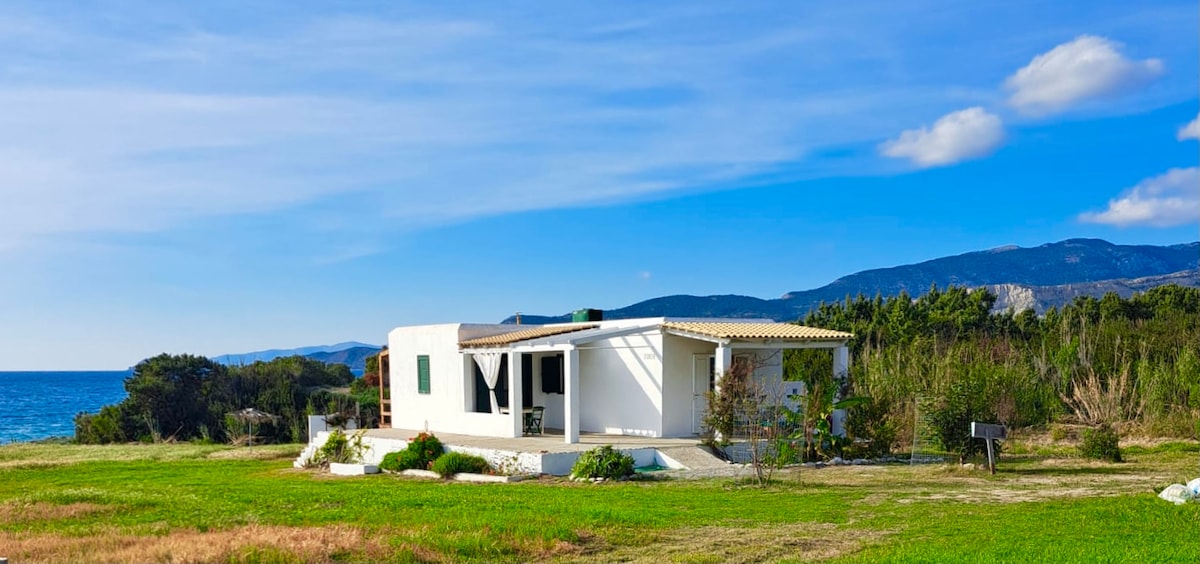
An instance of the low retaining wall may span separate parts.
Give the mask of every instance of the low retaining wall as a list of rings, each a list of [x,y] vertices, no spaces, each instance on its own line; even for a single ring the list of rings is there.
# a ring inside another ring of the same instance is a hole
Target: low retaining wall
[[[559,476],[567,475],[583,451],[549,453],[527,452],[444,444],[445,450],[482,457],[494,468],[505,474],[549,474]],[[407,449],[408,440],[363,436],[361,440],[364,447],[363,464],[379,465],[386,454]],[[686,467],[662,453],[655,448],[647,447],[627,449],[614,446],[615,450],[628,454],[634,458],[635,466],[647,466],[656,465],[677,469]],[[329,432],[319,432],[305,452],[315,452],[328,440]],[[297,465],[302,464],[304,460],[298,460]]]

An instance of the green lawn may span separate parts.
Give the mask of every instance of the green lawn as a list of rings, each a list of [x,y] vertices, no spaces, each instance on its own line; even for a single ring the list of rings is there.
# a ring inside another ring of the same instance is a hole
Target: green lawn
[[[15,562],[58,561],[197,561],[249,562],[328,561],[664,561],[696,562],[821,560],[923,562],[1195,562],[1200,549],[1200,503],[1177,507],[1155,498],[1156,489],[1200,475],[1200,448],[1187,444],[1132,452],[1127,463],[1111,465],[1068,459],[1017,458],[1003,461],[1000,475],[930,466],[850,467],[803,471],[765,489],[724,480],[577,484],[554,479],[507,484],[440,483],[389,476],[342,478],[290,468],[294,447],[257,447],[252,455],[222,447],[185,445],[91,447],[64,445],[13,445],[0,447],[0,556]]]

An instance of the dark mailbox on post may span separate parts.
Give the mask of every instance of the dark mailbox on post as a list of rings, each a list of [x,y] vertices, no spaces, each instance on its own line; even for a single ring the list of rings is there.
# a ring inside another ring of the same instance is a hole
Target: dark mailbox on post
[[[995,474],[995,458],[992,440],[1006,439],[1006,428],[1002,425],[973,422],[969,425],[972,438],[981,438],[986,440],[989,470],[991,474]]]

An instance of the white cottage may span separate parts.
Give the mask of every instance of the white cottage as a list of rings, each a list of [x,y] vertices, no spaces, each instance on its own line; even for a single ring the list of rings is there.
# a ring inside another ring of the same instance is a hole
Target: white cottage
[[[391,427],[490,437],[521,437],[532,409],[543,414],[543,428],[561,431],[566,443],[578,443],[580,432],[651,437],[693,437],[701,432],[707,392],[720,384],[720,378],[738,356],[754,356],[757,380],[778,385],[786,393],[799,393],[799,383],[782,382],[782,349],[811,348],[833,349],[832,371],[841,378],[848,371],[848,333],[762,320],[647,318],[543,325],[453,324],[400,327],[388,333],[388,378]]]

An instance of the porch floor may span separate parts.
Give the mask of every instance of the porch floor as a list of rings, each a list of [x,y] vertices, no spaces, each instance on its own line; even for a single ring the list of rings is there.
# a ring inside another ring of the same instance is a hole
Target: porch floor
[[[699,438],[658,438],[596,433],[581,433],[579,442],[575,444],[565,444],[562,430],[546,429],[544,435],[534,435],[515,438],[486,437],[445,433],[434,433],[443,444],[517,452],[552,453],[585,451],[604,445],[611,445],[617,449],[660,448],[695,446],[700,444]],[[365,432],[365,436],[377,438],[406,440],[418,434],[422,431],[401,429],[370,429]]]

